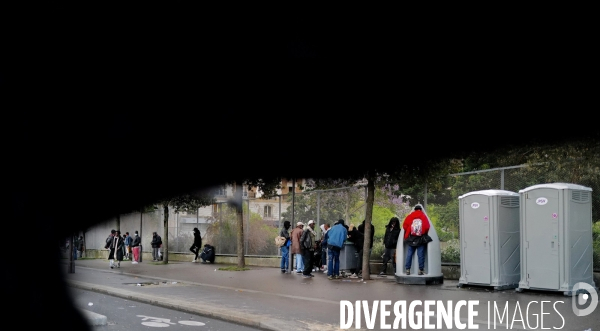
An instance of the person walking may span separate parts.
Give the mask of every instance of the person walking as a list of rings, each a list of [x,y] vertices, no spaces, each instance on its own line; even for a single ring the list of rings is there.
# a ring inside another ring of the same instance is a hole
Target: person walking
[[[131,260],[131,248],[132,240],[133,240],[128,231],[125,234],[124,244],[125,248],[125,259]]]
[[[115,258],[117,262],[117,268],[120,268],[120,262],[122,262],[124,258],[125,252],[124,240],[125,236],[121,236],[121,232],[117,229],[115,236],[116,240],[118,238],[116,241],[115,246],[116,244],[115,251]]]
[[[198,260],[198,256],[202,247],[202,240],[201,235],[199,229],[195,227],[193,230],[194,241],[190,248],[188,249],[195,255],[193,261],[191,261],[195,263],[199,262]]]
[[[161,237],[156,233],[158,232],[153,232],[151,243],[152,250],[153,262],[156,262],[160,260],[159,251],[160,246],[162,245],[162,241]]]
[[[291,235],[292,243],[292,252],[296,259],[296,273],[298,274],[302,273],[304,268],[302,255],[303,251],[300,243],[300,239],[302,235],[303,231],[304,224],[301,222],[297,222],[296,228],[292,231]],[[293,262],[293,259],[289,262]]]
[[[109,247],[109,256],[108,258],[110,262],[110,268],[112,269],[115,267],[120,268],[120,263],[123,259],[123,249],[124,241],[121,236],[120,231],[116,230],[112,240]],[[115,260],[117,260],[117,264],[115,265]]]
[[[124,233],[122,236],[123,244],[121,245],[122,249],[121,247],[122,253],[122,259],[124,259],[126,255],[126,249],[125,244],[124,244],[126,239],[126,235]]]
[[[133,260],[132,264],[138,264],[139,260],[141,244],[141,238],[139,235],[137,229],[134,233],[134,237],[131,244],[131,247],[133,255]]]
[[[311,278],[315,276],[312,274],[313,268],[313,259],[314,253],[316,246],[316,234],[314,230],[315,224],[314,220],[309,220],[307,228],[303,232],[300,240],[301,246],[303,250],[303,278]]]
[[[327,275],[329,280],[334,279],[339,279],[340,259],[339,261],[340,252],[347,238],[348,231],[344,225],[344,221],[345,220],[341,219],[336,222],[332,228],[328,230],[327,235],[328,258],[328,262]]]
[[[109,250],[109,256],[108,261],[109,259],[109,267],[112,269],[114,266],[114,252],[112,252],[112,254],[113,258],[111,260],[111,247],[114,241],[115,233],[116,235],[116,230],[112,229],[110,234],[106,239],[104,248]]]
[[[387,264],[391,259],[395,274],[396,270],[396,262],[393,258],[396,250],[397,242],[399,238],[401,229],[398,217],[393,216],[386,227],[384,238],[384,243],[383,268],[379,275],[384,277],[387,273]]]
[[[406,275],[410,275],[410,271],[412,264],[413,255],[416,249],[418,256],[419,271],[417,275],[425,275],[424,269],[425,253],[426,243],[418,239],[427,234],[430,228],[430,223],[428,217],[422,209],[422,204],[417,204],[413,209],[413,211],[405,218],[402,226],[404,230],[404,241],[408,243],[405,265],[405,271]]]
[[[291,227],[291,223],[288,221],[284,221],[283,226],[283,227],[280,231],[279,235],[280,237],[284,237],[286,240],[284,244],[280,247],[281,253],[281,261],[280,265],[281,271],[282,273],[286,273],[287,269],[289,266],[289,246],[287,245],[289,240],[291,240],[289,232],[289,228]]]

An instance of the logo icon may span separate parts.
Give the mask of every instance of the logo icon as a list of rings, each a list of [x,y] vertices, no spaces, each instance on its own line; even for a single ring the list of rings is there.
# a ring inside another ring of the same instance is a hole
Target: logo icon
[[[536,204],[540,205],[544,205],[548,203],[548,199],[544,197],[540,197],[536,199]]]
[[[578,282],[573,286],[572,293],[572,309],[575,315],[580,316],[586,316],[590,314],[594,311],[598,304],[598,294],[595,288],[586,283]],[[583,306],[587,304],[587,308],[580,308],[578,307]]]
[[[471,204],[471,208],[476,209],[480,207],[480,204],[478,202],[474,202],[472,203]]]

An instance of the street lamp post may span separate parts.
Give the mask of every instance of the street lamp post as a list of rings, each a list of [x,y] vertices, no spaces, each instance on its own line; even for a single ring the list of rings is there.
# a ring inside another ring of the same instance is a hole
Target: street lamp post
[[[143,214],[144,209],[143,206],[140,210],[140,225],[139,234],[140,240],[142,237],[142,232]],[[138,262],[142,262],[142,257],[143,253],[141,240],[140,241],[138,258]]]

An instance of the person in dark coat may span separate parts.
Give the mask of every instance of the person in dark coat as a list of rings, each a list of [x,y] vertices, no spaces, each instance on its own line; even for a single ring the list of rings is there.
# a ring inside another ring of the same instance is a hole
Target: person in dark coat
[[[291,228],[291,223],[288,221],[284,221],[283,227],[280,231],[279,236],[283,237],[287,240],[286,241],[284,245],[280,247],[281,253],[281,258],[280,265],[281,271],[282,273],[286,273],[289,266],[289,246],[287,245],[290,240],[291,240],[289,230],[290,226]]]
[[[158,232],[153,232],[153,234],[151,242],[152,252],[153,258],[153,262],[160,261],[159,250],[162,244],[162,238],[156,233]]]
[[[214,263],[215,259],[215,247],[209,244],[205,244],[202,252],[200,256],[202,260],[202,264],[210,263]]]
[[[350,278],[358,278],[362,265],[362,253],[364,240],[364,236],[358,229],[354,224],[350,224],[348,231],[348,241],[352,242],[355,246],[357,255],[356,254],[357,267],[351,269],[352,274]]]
[[[79,258],[83,258],[85,249],[84,237],[82,236],[80,236],[78,242],[78,248]]]
[[[119,230],[117,230],[112,241],[109,248],[109,255],[108,259],[112,262],[110,267],[112,270],[114,266],[114,260],[117,260],[116,268],[120,268],[120,263],[123,259],[124,253],[124,241]]]
[[[195,254],[194,258],[192,262],[196,263],[200,261],[198,261],[198,256],[202,247],[202,240],[201,235],[199,229],[195,227],[193,230],[194,240],[194,241],[189,250]]]
[[[390,259],[394,268],[394,274],[396,270],[396,263],[393,257],[395,254],[397,244],[400,234],[401,229],[400,222],[398,217],[392,217],[386,227],[384,238],[384,246],[385,248],[383,258],[383,268],[379,275],[382,276],[386,275],[387,271],[387,265]]]
[[[111,246],[113,245],[115,234],[116,236],[116,230],[112,229],[109,236],[105,239],[105,244],[104,248],[109,250],[109,259],[108,257],[109,263],[109,267],[112,269],[114,266],[114,251],[112,254],[113,258],[111,260]]]

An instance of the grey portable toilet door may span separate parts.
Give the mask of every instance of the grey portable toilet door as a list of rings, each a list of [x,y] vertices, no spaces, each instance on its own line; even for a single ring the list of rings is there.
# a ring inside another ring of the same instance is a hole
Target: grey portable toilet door
[[[461,258],[461,266],[465,268],[466,279],[470,283],[491,284],[491,275],[490,236],[490,212],[489,197],[480,195],[472,195],[464,198],[464,208],[469,210],[469,216],[465,219],[463,233],[465,237],[462,241],[463,249],[465,256]]]
[[[552,188],[541,188],[526,192],[525,207],[525,216],[526,242],[522,243],[526,250],[526,274],[529,288],[553,289],[559,290],[559,256],[558,251],[559,209],[559,191]]]

